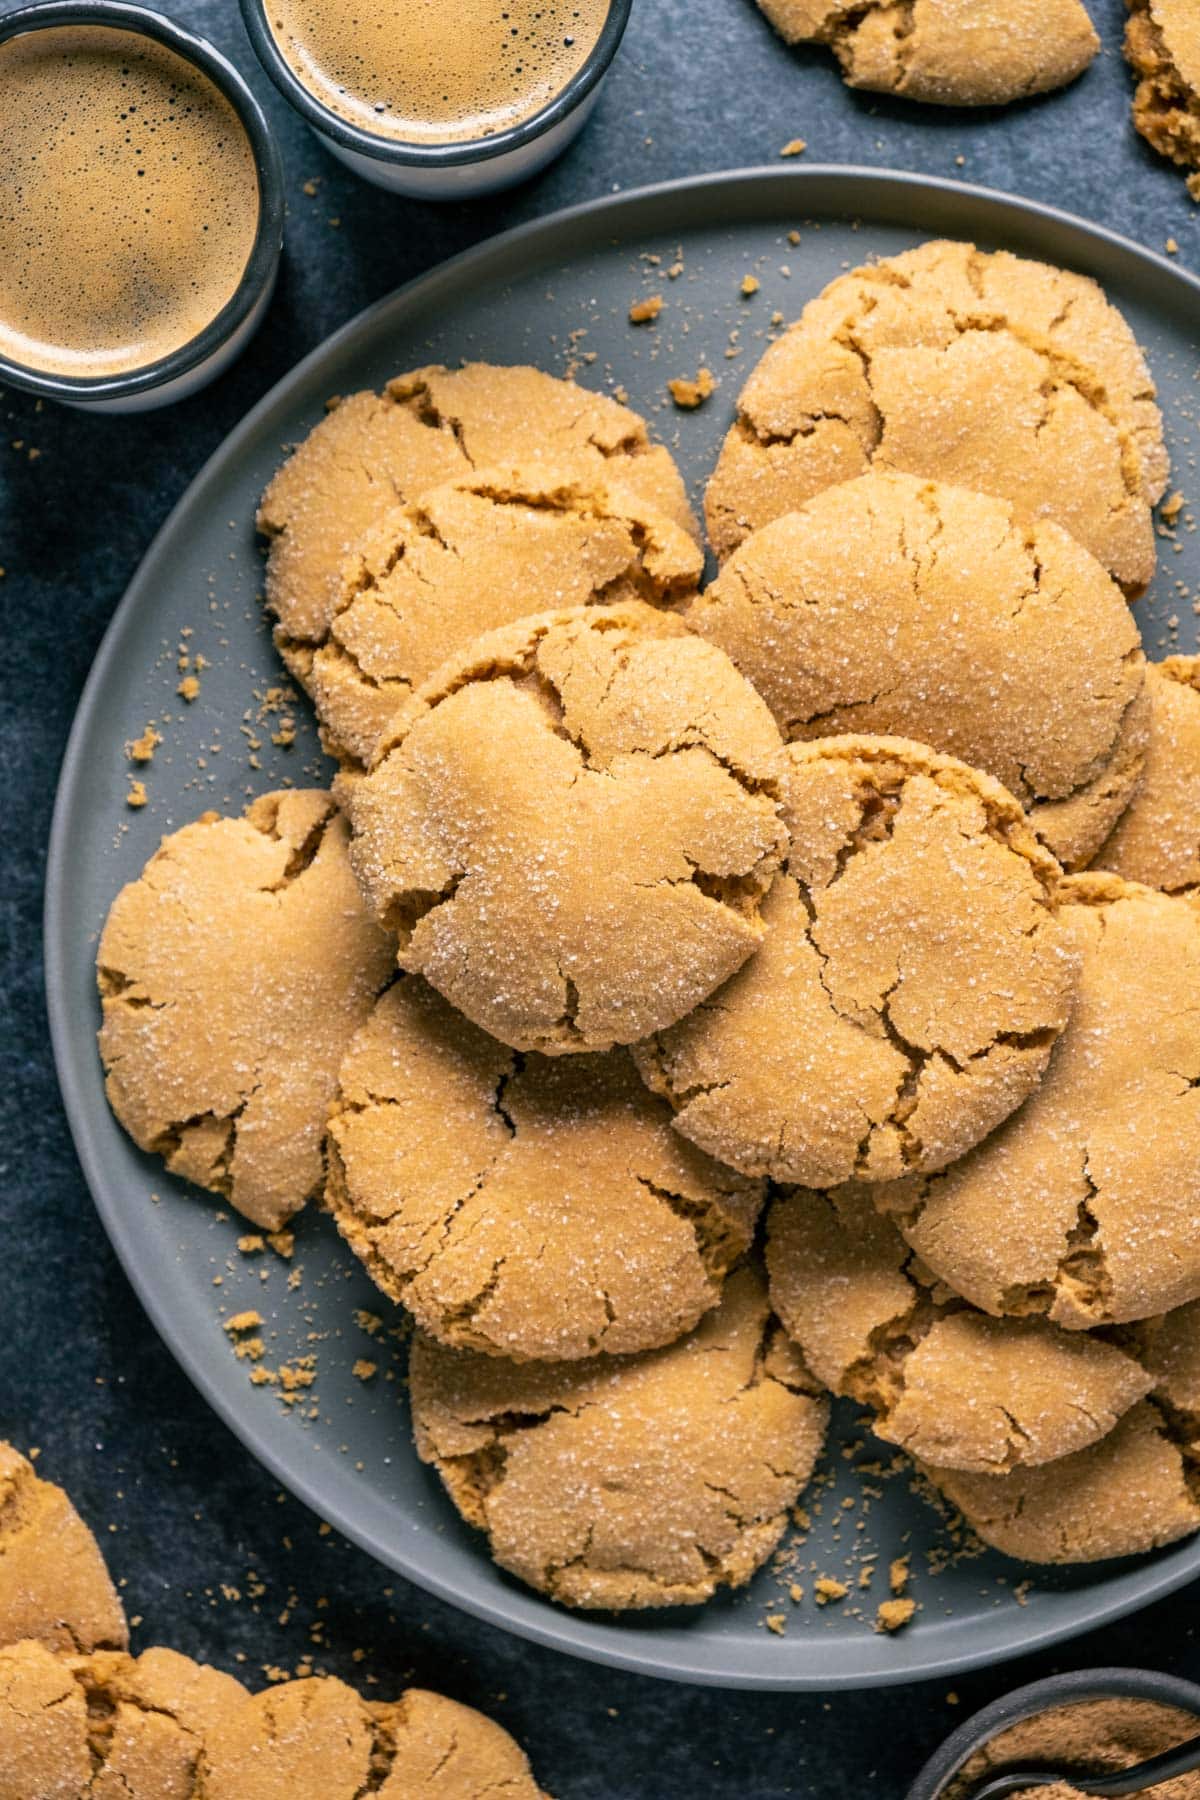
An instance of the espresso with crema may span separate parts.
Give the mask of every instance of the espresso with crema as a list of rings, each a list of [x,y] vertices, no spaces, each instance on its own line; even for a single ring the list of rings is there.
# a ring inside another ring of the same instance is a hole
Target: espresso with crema
[[[335,115],[369,133],[399,141],[428,144],[475,141],[505,131],[536,115],[558,95],[587,60],[600,35],[610,9],[610,0],[357,0],[352,8],[343,0],[268,0],[268,20],[281,53],[308,91]]]
[[[163,43],[123,28],[88,26],[47,27],[0,42],[0,355],[40,372],[83,378],[122,375],[156,362],[195,338],[235,295],[250,256],[258,228],[260,192],[253,150],[235,108],[206,74]]]

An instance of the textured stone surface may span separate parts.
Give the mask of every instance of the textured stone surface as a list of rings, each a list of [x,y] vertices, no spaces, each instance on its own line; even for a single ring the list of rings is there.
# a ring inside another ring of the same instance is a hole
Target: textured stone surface
[[[544,1787],[559,1800],[644,1800],[650,1765],[656,1800],[830,1800],[869,1789],[874,1800],[899,1800],[922,1758],[976,1706],[1055,1667],[1148,1663],[1198,1678],[1200,1657],[1184,1595],[1047,1656],[918,1688],[829,1698],[712,1693],[614,1674],[504,1636],[390,1578],[318,1523],[248,1459],[167,1356],[118,1269],[85,1192],[59,1103],[45,1025],[40,966],[41,879],[55,777],[77,696],[108,617],[148,541],[191,476],[251,404],[304,353],[366,303],[489,232],[611,189],[714,168],[777,162],[781,145],[801,134],[808,158],[959,177],[1064,206],[1158,247],[1174,235],[1184,266],[1200,266],[1196,216],[1179,177],[1132,134],[1119,0],[1089,0],[1106,52],[1072,90],[999,113],[942,113],[845,89],[827,51],[786,51],[749,0],[637,0],[624,49],[589,131],[542,179],[506,197],[445,210],[405,204],[358,183],[322,152],[260,74],[228,0],[174,0],[175,16],[218,41],[246,71],[277,127],[289,177],[289,251],[277,302],[248,356],[213,389],[171,412],[129,420],[89,420],[9,392],[0,397],[0,604],[7,658],[0,702],[0,775],[6,800],[0,940],[8,1028],[0,1038],[0,1093],[6,1119],[0,1156],[0,1319],[21,1323],[0,1333],[0,1435],[44,1447],[42,1473],[66,1485],[87,1521],[99,1528],[142,1644],[162,1640],[249,1678],[265,1661],[297,1666],[318,1618],[324,1626],[320,1665],[354,1682],[373,1672],[383,1694],[415,1681],[489,1710],[527,1746]],[[252,1567],[268,1588],[259,1602],[226,1603],[219,1583],[244,1584]],[[61,1303],[66,1257],[75,1267],[69,1307]],[[286,1626],[278,1622],[292,1587],[298,1596]],[[300,190],[313,175],[323,177],[316,199]]]

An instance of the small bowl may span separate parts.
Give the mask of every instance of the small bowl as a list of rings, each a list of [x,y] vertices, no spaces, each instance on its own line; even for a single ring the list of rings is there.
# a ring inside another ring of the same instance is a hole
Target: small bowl
[[[370,133],[341,118],[314,96],[285,59],[268,22],[265,0],[241,0],[242,14],[250,39],[268,75],[332,153],[366,181],[399,194],[423,200],[459,200],[499,190],[530,177],[563,151],[582,128],[592,110],[628,23],[632,0],[611,0],[604,25],[587,59],[558,94],[536,114],[505,131],[469,142],[413,143]]]
[[[1131,1698],[1192,1713],[1200,1726],[1200,1686],[1153,1670],[1101,1668],[1058,1675],[1024,1686],[982,1709],[956,1730],[927,1762],[908,1791],[906,1800],[940,1800],[952,1779],[959,1774],[970,1758],[1003,1730],[1036,1715],[1075,1703],[1120,1698]]]
[[[242,352],[263,318],[273,292],[283,246],[284,192],[280,159],[261,108],[239,71],[212,45],[150,9],[121,0],[50,0],[26,7],[0,18],[0,43],[32,31],[65,26],[109,26],[157,40],[201,70],[232,104],[248,136],[257,169],[260,199],[258,226],[251,252],[238,286],[223,308],[198,335],[165,356],[132,371],[89,378],[43,372],[0,355],[0,381],[81,409],[113,413],[149,410],[183,399],[215,378]]]

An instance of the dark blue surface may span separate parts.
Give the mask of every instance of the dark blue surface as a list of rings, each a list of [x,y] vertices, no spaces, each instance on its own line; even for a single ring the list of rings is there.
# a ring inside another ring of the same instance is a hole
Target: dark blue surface
[[[176,0],[179,19],[212,37],[247,72],[280,134],[291,208],[284,275],[269,321],[241,364],[212,389],[176,410],[136,420],[91,420],[5,393],[0,448],[0,603],[4,621],[0,727],[4,871],[0,894],[8,1030],[0,1036],[4,1116],[0,1177],[0,1434],[43,1449],[42,1468],[67,1485],[102,1538],[143,1644],[163,1640],[257,1681],[265,1664],[294,1667],[307,1657],[384,1695],[415,1679],[487,1708],[520,1735],[556,1800],[808,1795],[833,1800],[866,1790],[897,1798],[923,1757],[969,1708],[1054,1666],[1144,1662],[1197,1677],[1193,1590],[1051,1657],[962,1680],[953,1706],[943,1685],[829,1701],[722,1695],[648,1683],[564,1660],[480,1626],[387,1576],[280,1494],[199,1401],[160,1346],[113,1260],[81,1180],[59,1106],[43,1019],[39,919],[44,850],[57,767],[78,692],[111,611],[150,537],[193,473],[249,405],[303,353],[361,307],[457,249],[509,224],[596,194],[704,169],[772,162],[789,138],[807,138],[810,157],[962,177],[1064,206],[1160,248],[1173,237],[1186,264],[1197,267],[1195,213],[1179,177],[1147,152],[1128,126],[1129,81],[1119,56],[1120,6],[1091,0],[1106,53],[1071,92],[1002,113],[945,114],[847,93],[825,54],[784,51],[746,0],[637,0],[627,41],[589,130],[560,164],[515,194],[447,211],[401,202],[358,184],[318,147],[257,70],[230,0]]]

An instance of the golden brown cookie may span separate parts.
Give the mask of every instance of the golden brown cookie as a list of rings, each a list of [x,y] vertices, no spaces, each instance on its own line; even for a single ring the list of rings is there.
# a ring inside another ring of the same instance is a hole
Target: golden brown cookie
[[[232,1678],[167,1650],[153,1649],[136,1658],[102,1651],[91,1656],[55,1655],[41,1644],[25,1641],[0,1650],[0,1800],[193,1800],[201,1792],[201,1760],[206,1734],[246,1699],[245,1690]]]
[[[990,1139],[941,1174],[908,1180],[876,1194],[922,1259],[966,1298],[992,1314],[1044,1314],[1072,1329],[1132,1320],[1168,1310],[1200,1295],[1200,911],[1187,902],[1102,873],[1071,876],[1062,883],[1060,920],[1084,959],[1075,1004],[1040,1087]]]
[[[762,1199],[761,1186],[712,1161],[672,1132],[670,1110],[646,1091],[626,1050],[566,1058],[524,1057],[481,1032],[417,977],[407,977],[386,993],[347,1051],[329,1126],[330,1172],[326,1195],[340,1230],[384,1292],[407,1305],[423,1328],[442,1342],[515,1359],[565,1359],[657,1347],[683,1335],[718,1300],[726,1271],[749,1246]]]
[[[1150,734],[1143,775],[1132,803],[1096,856],[1093,865],[1171,893],[1193,893],[1200,889],[1200,657],[1176,656],[1146,667],[1146,692],[1150,709]]]
[[[421,1334],[413,1342],[410,1382],[417,1452],[435,1466],[462,1516],[488,1534],[492,1554],[504,1568],[562,1603],[583,1608],[631,1608],[700,1603],[722,1587],[745,1583],[775,1547],[821,1447],[828,1410],[796,1356],[771,1326],[766,1290],[756,1271],[745,1267],[729,1277],[720,1306],[687,1338],[668,1348],[625,1359],[600,1358],[589,1363],[517,1365],[444,1348]]]
[[[277,640],[285,657],[323,641],[331,624],[342,560],[394,504],[417,500],[435,485],[496,464],[567,459],[619,483],[687,529],[695,529],[681,479],[668,450],[650,443],[643,419],[615,401],[531,368],[472,363],[455,370],[434,366],[394,378],[381,394],[361,392],[340,401],[291,455],[269,484],[259,508],[258,526],[270,541],[266,601],[278,620]]]
[[[760,905],[778,866],[782,832],[777,812],[780,739],[764,703],[721,652],[653,608],[634,603],[541,615],[484,637],[419,690],[384,736],[373,773],[346,785],[354,869],[374,910],[398,936],[401,967],[423,975],[476,1024],[515,1048],[558,1054],[625,1044],[679,1018],[744,962],[762,939]]]
[[[1161,155],[1184,167],[1200,168],[1200,18],[1191,0],[1126,0],[1130,12],[1125,35],[1125,54],[1138,78],[1132,111],[1134,125],[1143,138]],[[1188,189],[1194,199],[1200,199],[1200,174],[1188,177]]]
[[[852,1185],[823,1194],[798,1188],[778,1199],[769,1214],[767,1260],[772,1306],[809,1367],[823,1384],[872,1408],[874,1431],[925,1461],[962,1470],[994,1474],[1040,1464],[1085,1448],[1111,1430],[1120,1416],[1148,1394],[1155,1380],[1132,1354],[1090,1335],[1068,1333],[1042,1319],[996,1319],[978,1312],[935,1283],[891,1223],[877,1212],[870,1189]]]
[[[270,1230],[280,1227],[322,1183],[325,1116],[342,1054],[391,972],[392,947],[361,901],[349,863],[347,826],[326,793],[306,789],[262,796],[237,820],[210,813],[164,839],[137,881],[126,886],[112,904],[96,960],[104,1017],[100,1038],[110,1105],[140,1148],[162,1155],[171,1171],[222,1194],[245,1216]]]
[[[1081,0],[865,0],[758,0],[762,10],[787,43],[812,42],[830,45],[850,87],[892,93],[917,102],[958,106],[998,105],[1060,88],[1075,79],[1092,61],[1101,44]]]
[[[205,1736],[203,1800],[337,1800],[358,1800],[369,1792],[383,1800],[482,1800],[494,1794],[509,1800],[543,1800],[523,1752],[504,1730],[474,1710],[423,1690],[410,1690],[396,1703],[370,1704],[334,1677],[297,1680],[267,1690],[228,1710]]]
[[[702,571],[703,557],[693,538],[671,519],[594,469],[577,472],[538,465],[473,474],[435,489],[420,502],[387,513],[346,559],[337,581],[330,634],[302,669],[298,652],[292,664],[313,697],[327,747],[344,762],[369,764],[379,736],[411,689],[485,632],[551,608],[638,599],[672,606],[693,592]]]
[[[749,532],[794,509],[822,489],[877,467],[939,480],[1008,499],[1021,520],[1053,519],[1079,540],[1131,595],[1145,588],[1155,561],[1150,506],[1164,491],[1168,464],[1153,382],[1127,324],[1094,283],[1072,272],[955,242],[937,241],[839,277],[806,307],[801,319],[770,347],[741,392],[738,412],[705,495],[709,532],[719,556],[726,557]]]
[[[1033,833],[1016,801],[989,777],[908,740],[848,736],[789,745],[783,809],[791,840],[787,860],[762,909],[767,936],[757,955],[710,999],[635,1050],[642,1076],[676,1108],[676,1128],[700,1147],[745,1173],[826,1188],[852,1178],[879,1182],[951,1162],[1003,1120],[1036,1085],[1069,1011],[1077,961],[1054,913],[1058,866]]]
[[[1070,867],[1090,859],[1129,801],[1142,769],[1148,732],[1140,638],[1122,594],[1099,564],[1060,527],[1044,520],[1021,525],[1008,502],[937,483],[878,470],[820,494],[746,538],[705,593],[683,609],[688,624],[724,649],[766,700],[786,738],[822,737],[842,732],[896,734],[926,742],[996,777],[1019,800],[1061,863]]]
[[[923,1470],[985,1543],[1022,1560],[1035,1563],[1086,1563],[1142,1553],[1168,1545],[1200,1529],[1200,1494],[1191,1457],[1186,1458],[1163,1416],[1150,1400],[1128,1411],[1111,1432],[1086,1449],[1035,1468],[1022,1468],[1003,1475],[971,1474],[922,1464]]]
[[[9,1444],[0,1442],[0,1645],[34,1637],[56,1648],[88,1651],[103,1647],[123,1648],[129,1639],[124,1612],[94,1537],[62,1489],[37,1477],[32,1464]]]

